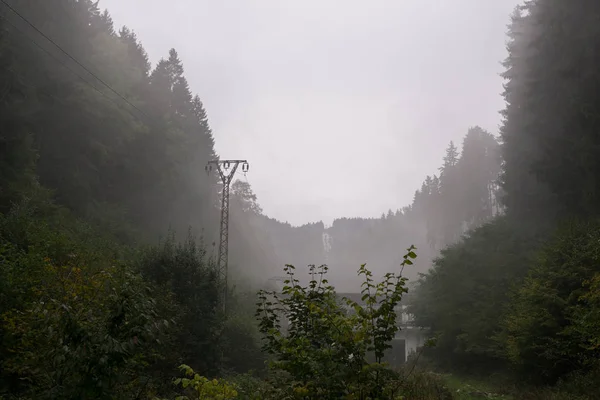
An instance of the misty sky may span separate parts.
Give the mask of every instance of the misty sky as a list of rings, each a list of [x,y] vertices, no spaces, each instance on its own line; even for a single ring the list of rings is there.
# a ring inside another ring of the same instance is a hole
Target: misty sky
[[[505,58],[506,26],[517,0],[301,0],[100,0],[100,7],[108,8],[118,28],[125,24],[137,33],[153,62],[168,55],[169,48],[176,48],[184,64],[190,87],[204,101],[216,141],[216,149],[222,158],[247,158],[251,166],[247,177],[267,215],[296,225],[321,220],[328,224],[336,217],[350,216],[378,217],[385,211],[407,205],[426,175],[436,173],[449,140],[459,141],[471,125],[479,125],[497,135],[503,101],[500,61]],[[200,170],[198,180],[205,177]]]

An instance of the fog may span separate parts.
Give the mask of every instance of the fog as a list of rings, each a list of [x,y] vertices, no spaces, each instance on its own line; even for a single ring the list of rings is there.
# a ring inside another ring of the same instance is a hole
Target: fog
[[[425,272],[439,249],[458,240],[464,231],[497,214],[493,185],[500,169],[497,161],[470,162],[489,147],[482,138],[471,156],[462,155],[462,140],[474,125],[487,134],[497,135],[502,105],[501,61],[506,57],[506,27],[517,0],[487,2],[464,0],[454,2],[382,1],[367,3],[357,1],[253,2],[219,2],[178,0],[166,8],[161,0],[103,0],[99,6],[108,8],[116,28],[125,25],[135,32],[154,65],[174,47],[184,65],[191,92],[198,93],[207,112],[217,153],[221,158],[248,159],[251,171],[236,176],[244,186],[231,207],[230,264],[234,281],[262,285],[268,277],[281,275],[285,263],[295,264],[303,275],[306,264],[329,264],[331,279],[340,291],[357,291],[360,283],[355,271],[365,262],[377,275],[398,270],[403,252],[411,243],[418,246],[419,261],[404,272],[414,283],[421,272]],[[452,140],[456,145],[456,159],[465,158],[454,178],[463,182],[455,190],[475,190],[475,199],[440,191],[441,180],[430,180],[445,168],[448,144]],[[216,218],[203,219],[202,229],[209,242],[218,245]],[[175,211],[178,220],[196,225],[185,205]],[[260,207],[260,213],[245,212],[247,201]],[[483,220],[479,206],[464,211],[461,204],[484,204]],[[204,179],[200,172],[189,171],[193,179]],[[331,242],[330,250],[324,250],[324,237]],[[488,172],[476,177],[477,168]]]
[[[192,90],[199,94],[206,108],[215,140],[215,148],[222,158],[247,158],[252,166],[247,177],[266,215],[296,225],[320,221],[330,226],[336,217],[376,217],[409,204],[426,175],[435,174],[450,139],[459,143],[469,127],[476,124],[496,135],[502,107],[501,61],[505,58],[506,25],[517,0],[482,1],[478,0],[438,1],[397,0],[357,1],[320,1],[285,2],[274,0],[256,2],[177,0],[166,3],[162,0],[101,0],[100,7],[108,8],[117,28],[125,25],[134,30],[154,63],[167,55],[168,49],[176,47]]]
[[[92,92],[77,92],[79,108],[40,113],[39,126],[48,126],[53,134],[38,135],[40,154],[36,169],[42,184],[55,191],[58,201],[84,217],[117,227],[121,236],[128,227],[140,234],[131,239],[154,243],[170,229],[182,240],[189,229],[207,245],[209,256],[218,257],[221,182],[216,172],[205,174],[206,163],[215,158],[249,160],[249,173],[238,170],[232,192],[229,244],[229,269],[233,282],[261,286],[269,277],[281,275],[284,264],[293,264],[305,275],[307,265],[329,264],[332,283],[341,291],[358,291],[360,281],[355,272],[365,262],[378,278],[385,272],[398,272],[406,248],[417,245],[418,262],[402,272],[414,282],[441,249],[459,240],[462,234],[502,213],[497,203],[500,163],[497,136],[502,100],[501,62],[506,56],[506,28],[517,0],[485,3],[473,0],[452,2],[380,1],[368,3],[356,1],[248,2],[101,0],[98,6],[108,10],[103,15],[90,3],[77,4],[85,17],[74,29],[44,28],[77,63],[65,64],[50,51],[39,65]],[[47,11],[28,11],[35,25],[48,26]],[[23,34],[40,34],[17,17],[12,17]],[[31,43],[23,45],[22,63],[27,65]],[[101,83],[120,96],[113,98],[98,89]],[[73,116],[87,116],[65,129],[60,121],[77,121]],[[41,72],[31,66],[30,76],[41,77]],[[72,157],[65,157],[65,149],[74,149]],[[45,108],[31,105],[32,114]],[[75,28],[86,35],[73,36]]]
[[[392,0],[219,1],[197,0],[0,0],[0,399],[133,399],[178,398],[193,391],[230,398],[433,398],[597,399],[600,370],[600,69],[600,2],[551,0]],[[233,158],[249,160],[238,171],[227,168]],[[339,294],[357,301],[338,304]],[[295,267],[295,281],[284,275]]]
[[[336,0],[234,0],[0,0],[0,399],[131,399],[178,398],[197,389],[232,398],[433,398],[597,399],[600,370],[600,77],[600,1],[526,0]],[[236,171],[226,167],[234,158],[248,160]],[[341,294],[365,304],[336,304]],[[319,271],[328,265],[327,285]]]

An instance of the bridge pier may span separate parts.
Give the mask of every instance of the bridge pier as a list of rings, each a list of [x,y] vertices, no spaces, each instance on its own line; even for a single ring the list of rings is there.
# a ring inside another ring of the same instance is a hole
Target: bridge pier
[[[403,363],[407,362],[409,356],[417,351],[420,347],[424,345],[426,337],[426,330],[416,327],[406,326],[399,330],[396,334],[394,341],[404,341],[404,353],[405,355]]]

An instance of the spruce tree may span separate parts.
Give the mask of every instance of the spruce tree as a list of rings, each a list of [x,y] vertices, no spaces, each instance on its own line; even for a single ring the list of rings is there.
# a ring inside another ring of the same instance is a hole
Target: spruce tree
[[[460,203],[462,207],[461,213],[464,221],[469,228],[478,226],[493,217],[493,200],[496,195],[493,185],[499,177],[501,167],[499,155],[499,145],[494,136],[477,126],[470,129],[464,138],[460,160],[458,164],[461,180],[460,184],[463,199]]]
[[[148,55],[139,41],[136,34],[125,26],[119,31],[119,38],[127,47],[129,58],[129,62],[135,69],[141,73],[144,78],[148,77],[151,67],[149,60]]]
[[[459,153],[453,141],[451,141],[448,146],[446,150],[446,154],[443,159],[444,161],[443,166],[439,169],[442,173],[446,170],[450,169],[456,165],[458,161]]]
[[[570,215],[595,215],[599,212],[598,174],[600,170],[599,150],[600,142],[596,133],[600,125],[594,116],[600,106],[598,98],[598,52],[594,50],[600,46],[597,18],[600,13],[600,5],[596,2],[563,2],[551,0],[538,0],[527,3],[523,13],[520,8],[515,11],[509,31],[509,55],[505,63],[506,73],[504,123],[501,130],[505,168],[503,178],[504,200],[510,214],[542,223]]]
[[[537,178],[548,186],[556,198],[559,217],[573,215],[588,217],[600,215],[600,135],[600,121],[597,116],[600,112],[600,72],[598,68],[600,61],[600,3],[593,1],[563,2],[555,0],[538,0],[529,6],[531,23],[539,34],[533,36],[532,45],[539,52],[530,61],[530,111],[533,115],[533,122],[525,132],[531,136],[540,150],[540,156],[532,166]]]

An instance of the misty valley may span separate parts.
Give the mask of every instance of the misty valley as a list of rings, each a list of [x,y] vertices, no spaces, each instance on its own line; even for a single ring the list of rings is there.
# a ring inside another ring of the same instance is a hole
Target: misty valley
[[[236,5],[204,1],[0,0],[0,400],[335,399],[374,400],[584,400],[600,398],[600,23],[600,1],[527,0],[428,2],[373,1],[240,2]],[[373,92],[385,100],[417,80],[431,96],[393,102],[385,121],[369,121],[358,108],[344,109],[345,131],[297,106],[314,95],[315,109],[332,110],[358,101],[376,109]],[[467,35],[473,53],[433,63],[432,54],[443,58],[460,47],[446,48],[465,15],[503,31],[503,59],[495,57],[492,35],[476,29]],[[484,77],[498,82],[499,107],[482,97],[468,101]],[[396,50],[374,40],[411,21],[414,34],[395,37]],[[422,120],[437,120],[449,132],[419,137]],[[315,130],[302,137],[275,129],[279,120]],[[459,92],[441,73],[465,69]],[[280,79],[306,87],[281,95],[275,90]],[[288,50],[261,55],[258,49],[274,42]],[[349,59],[367,69],[365,80],[347,78],[356,73]],[[494,127],[474,104],[499,113]],[[399,65],[414,65],[420,76],[404,76]],[[472,126],[452,113],[462,103]],[[499,64],[500,77],[488,73],[483,61]],[[384,76],[384,88],[360,91]],[[256,120],[270,127],[271,138],[258,131]],[[397,51],[404,57],[396,64],[384,57]],[[393,141],[376,130],[391,125]],[[274,64],[281,75],[256,71]],[[296,112],[293,118],[277,106],[285,103]],[[373,132],[361,130],[364,122],[373,123]],[[232,134],[238,125],[247,125],[247,131]],[[340,164],[352,171],[342,177]],[[340,104],[327,103],[334,93]],[[217,27],[213,35],[197,33]],[[158,45],[161,55],[148,54]],[[226,56],[242,64],[223,62]]]

